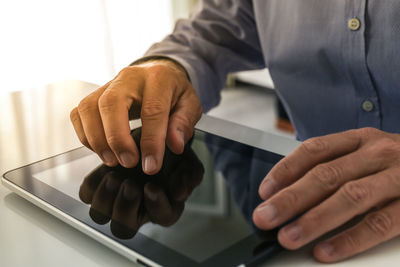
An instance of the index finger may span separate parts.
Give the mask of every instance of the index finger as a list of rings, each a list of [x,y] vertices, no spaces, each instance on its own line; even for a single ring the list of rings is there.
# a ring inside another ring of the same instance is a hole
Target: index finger
[[[361,141],[355,131],[349,131],[345,132],[332,134],[321,137],[312,138],[305,141],[290,154],[277,163],[271,170],[261,184],[259,190],[260,197],[265,200],[283,188],[291,184],[306,174],[307,172],[318,164],[331,160],[354,151],[360,146]]]

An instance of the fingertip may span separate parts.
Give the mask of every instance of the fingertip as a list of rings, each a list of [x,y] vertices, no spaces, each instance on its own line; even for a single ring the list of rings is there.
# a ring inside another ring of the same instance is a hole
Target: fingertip
[[[128,152],[123,152],[119,154],[118,159],[121,165],[126,168],[132,168],[136,166],[138,164],[139,160],[138,153]]]
[[[95,192],[90,191],[87,187],[82,184],[79,191],[79,197],[83,203],[84,202],[86,204],[91,204],[93,197],[93,193]]]
[[[289,250],[294,250],[298,249],[303,246],[302,245],[297,238],[298,238],[298,233],[294,234],[294,233],[293,229],[299,226],[294,226],[296,227],[291,227],[292,230],[288,230],[288,228],[286,227],[279,230],[277,238],[278,238],[278,242],[285,248]]]
[[[313,255],[316,260],[323,263],[330,263],[335,261],[334,256],[333,258],[334,251],[334,247],[329,243],[325,241],[325,242],[318,243],[313,249]]]
[[[145,155],[147,156],[143,156],[142,165],[143,172],[148,175],[153,175],[159,172],[161,168],[161,164],[160,162],[155,156],[151,155]]]
[[[277,186],[276,182],[270,177],[267,176],[261,184],[258,192],[261,199],[266,200],[268,199],[275,193]]]
[[[91,150],[93,150],[90,145],[85,134],[81,119],[80,118],[79,114],[76,107],[71,111],[70,115],[71,123],[73,124],[74,130],[78,138],[83,145]]]
[[[174,153],[179,155],[183,153],[185,144],[185,136],[184,132],[178,129],[171,129],[171,127],[168,131],[167,136],[167,145],[170,150]]]
[[[120,163],[117,161],[114,163],[105,162],[103,159],[103,164],[104,164],[109,167],[115,167]]]
[[[267,203],[265,203],[265,202],[261,204],[254,210],[253,215],[253,220],[256,226],[261,229],[264,230],[269,230],[274,228],[277,227],[277,218],[278,213],[276,208],[273,204]]]
[[[105,151],[98,156],[102,159],[102,160],[104,164],[110,167],[116,167],[114,166],[118,165],[118,160],[114,154],[111,151],[107,150]]]
[[[257,208],[253,211],[252,218],[254,223],[256,227],[260,229],[265,230],[265,227],[263,225],[263,221],[259,213],[258,208]]]

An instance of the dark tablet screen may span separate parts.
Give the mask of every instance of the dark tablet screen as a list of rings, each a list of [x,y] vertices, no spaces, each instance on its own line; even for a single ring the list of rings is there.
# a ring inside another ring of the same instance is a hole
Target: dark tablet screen
[[[243,263],[263,253],[263,249],[272,244],[276,245],[275,236],[272,232],[262,236],[253,233],[255,229],[251,223],[251,213],[260,201],[257,195],[258,186],[269,170],[282,156],[200,131],[196,129],[194,137],[185,148],[183,155],[176,155],[166,149],[162,170],[155,176],[146,176],[139,167],[127,169],[120,166],[112,168],[103,165],[96,154],[83,147],[8,173],[5,177],[14,183],[113,239],[162,265],[184,266],[199,265],[208,266],[212,265],[219,266]],[[132,132],[135,140],[139,144],[140,128]]]

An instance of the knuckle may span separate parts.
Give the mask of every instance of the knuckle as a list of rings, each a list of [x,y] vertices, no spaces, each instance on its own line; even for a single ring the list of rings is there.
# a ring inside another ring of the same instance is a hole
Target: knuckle
[[[290,159],[287,157],[284,158],[278,162],[278,164],[271,170],[271,174],[275,172],[278,175],[271,175],[274,176],[278,176],[283,175],[294,176],[293,171],[291,167]]]
[[[114,86],[123,86],[134,81],[139,82],[137,81],[142,81],[143,75],[143,67],[142,67],[138,65],[133,65],[135,66],[129,66],[122,69],[118,74],[113,81]]]
[[[328,143],[320,138],[316,137],[318,138],[311,138],[304,141],[300,147],[302,150],[309,154],[317,154],[328,150],[329,148]]]
[[[321,213],[320,213],[315,210],[314,210],[305,214],[302,219],[303,221],[307,222],[308,225],[321,225],[323,220],[322,217]]]
[[[287,189],[281,192],[281,198],[284,199],[289,207],[295,207],[297,206],[299,202],[299,198],[298,194],[294,191],[290,189]]]
[[[335,165],[329,164],[320,164],[315,167],[310,173],[313,179],[314,180],[318,183],[319,183],[321,187],[327,191],[330,191],[334,189],[338,186],[340,178],[342,175],[342,171],[340,167]]]
[[[389,149],[389,148],[393,148],[392,147],[397,145],[399,143],[397,142],[391,138],[387,137],[382,137],[381,139],[380,137],[379,143],[381,147]]]
[[[168,114],[168,106],[162,101],[158,99],[151,99],[153,100],[148,100],[142,103],[141,117],[146,118],[144,119],[158,118],[166,114]]]
[[[349,250],[358,248],[362,245],[361,244],[360,240],[356,238],[353,234],[349,233],[347,233],[343,235],[344,243]]]
[[[386,186],[389,186],[394,187],[400,189],[400,168],[396,168],[391,171],[387,171],[381,172],[379,175],[380,180],[376,182],[380,183],[384,182]]]
[[[388,137],[382,137],[377,140],[367,147],[366,148],[366,155],[372,155],[375,159],[375,163],[377,164],[378,168],[383,169],[388,167],[399,162],[400,162],[400,142],[394,140]]]
[[[155,63],[157,64],[152,64],[148,66],[146,66],[144,70],[145,72],[146,79],[149,81],[159,81],[161,76],[162,77],[168,77],[168,79],[164,81],[170,83],[174,81],[176,77],[171,71],[172,71],[170,67],[165,65],[166,64]]]
[[[356,130],[361,137],[368,139],[375,137],[383,133],[379,130],[375,128],[371,127],[366,127],[364,128],[363,128]]]
[[[106,135],[106,140],[109,146],[114,150],[115,150],[121,147],[122,143],[121,142],[121,138],[119,136],[115,135],[108,135],[107,137]]]
[[[78,117],[79,115],[77,108],[75,107],[70,113],[70,120],[73,124],[74,123],[80,118]]]
[[[348,201],[354,205],[358,205],[363,203],[370,198],[370,192],[369,187],[358,181],[352,181],[354,182],[349,182],[344,185],[341,189],[340,191],[343,197]]]
[[[126,67],[120,70],[120,73],[119,71],[118,76],[120,76],[124,77],[130,75],[134,72],[137,71],[138,68],[135,66],[129,66],[127,67]]]
[[[367,215],[365,219],[365,223],[366,225],[370,230],[372,232],[378,236],[384,239],[390,234],[393,228],[393,219],[389,213],[381,211],[379,211]]]
[[[117,95],[114,91],[110,90],[106,90],[99,98],[98,103],[99,110],[106,111],[115,106],[118,100],[118,96]]]
[[[290,165],[291,167],[290,160],[286,157],[282,159],[280,163],[282,167],[282,169],[286,172],[291,173],[291,169]]]
[[[153,64],[148,68],[149,72],[149,75],[153,76],[151,77],[156,77],[161,74],[167,72],[171,70],[171,68],[165,64]]]
[[[89,112],[94,109],[95,106],[91,98],[87,97],[83,99],[82,99],[78,105],[77,109],[80,114]]]
[[[400,149],[400,143],[390,138],[386,137],[384,137],[378,142],[375,148],[378,152],[379,156],[386,158],[390,158],[394,157],[397,158],[399,157]]]
[[[392,149],[393,153],[390,154],[394,155],[396,159],[399,159],[400,153],[400,142],[397,142],[393,141],[392,145]]]
[[[158,140],[157,136],[154,134],[146,134],[141,136],[141,146],[143,147],[147,147],[147,149],[149,145],[151,146],[161,143]]]

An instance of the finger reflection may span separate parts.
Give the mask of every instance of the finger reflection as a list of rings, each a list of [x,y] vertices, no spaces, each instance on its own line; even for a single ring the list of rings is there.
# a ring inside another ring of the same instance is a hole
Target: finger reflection
[[[82,201],[91,205],[89,213],[94,222],[101,224],[105,224],[111,221],[110,226],[111,231],[117,238],[128,239],[134,237],[141,226],[148,222],[152,222],[164,226],[169,226],[178,221],[184,209],[185,202],[192,192],[202,181],[204,169],[202,164],[188,144],[181,155],[174,154],[166,148],[162,169],[155,175],[149,176],[143,173],[140,162],[135,168],[126,169],[121,166],[111,167],[104,165],[99,166],[86,176],[80,188],[79,196]],[[137,144],[139,144],[140,131],[136,131],[133,136]]]

